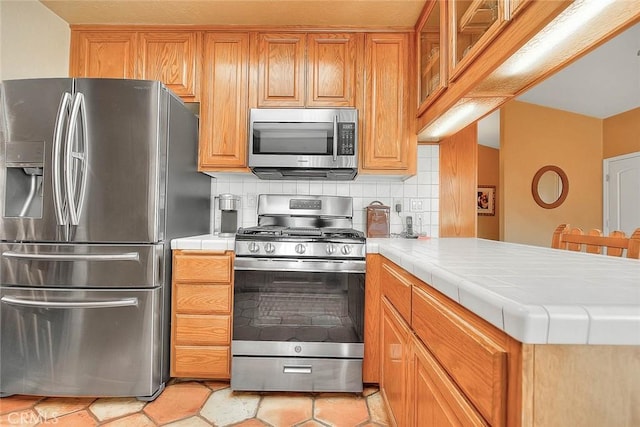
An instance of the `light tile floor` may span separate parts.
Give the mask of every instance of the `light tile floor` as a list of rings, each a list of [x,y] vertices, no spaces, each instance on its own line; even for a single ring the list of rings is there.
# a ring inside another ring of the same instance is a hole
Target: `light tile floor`
[[[366,387],[363,393],[269,393],[231,392],[228,383],[221,382],[172,380],[154,402],[145,403],[132,398],[70,398],[15,396],[0,399],[0,426],[23,426],[50,425],[76,427],[94,426],[125,427],[170,426],[174,427],[227,426],[257,427],[261,426],[282,427],[346,427],[385,426],[389,425],[386,411],[378,388]]]

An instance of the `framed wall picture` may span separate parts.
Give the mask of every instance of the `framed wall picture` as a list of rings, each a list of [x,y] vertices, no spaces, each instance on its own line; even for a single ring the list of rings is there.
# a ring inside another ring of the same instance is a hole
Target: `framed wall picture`
[[[477,189],[477,211],[478,215],[495,216],[495,202],[496,186],[480,185]]]

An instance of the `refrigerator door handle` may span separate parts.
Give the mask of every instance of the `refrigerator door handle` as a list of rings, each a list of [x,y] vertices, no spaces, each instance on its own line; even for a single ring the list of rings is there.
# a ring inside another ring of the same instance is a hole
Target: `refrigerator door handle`
[[[74,96],[69,123],[70,123],[69,131],[67,135],[65,155],[65,186],[69,209],[70,225],[78,225],[83,205],[88,171],[87,163],[88,157],[86,107],[83,93],[78,92]],[[74,151],[74,140],[78,123],[78,115],[80,115],[81,135],[81,149],[78,151]],[[77,177],[77,169],[81,167],[81,176]],[[78,192],[78,179],[80,179],[79,188]],[[78,199],[76,202],[76,195]]]
[[[2,252],[2,257],[18,259],[44,260],[59,261],[139,261],[139,254],[135,252],[115,254],[70,254],[48,253],[23,253],[11,251]]]
[[[81,308],[79,309],[96,308],[110,308],[119,307],[138,306],[138,298],[127,298],[118,300],[102,301],[74,301],[64,302],[46,301],[28,300],[7,296],[0,298],[0,302],[13,305],[28,307],[66,309]]]
[[[65,207],[62,189],[62,176],[60,170],[61,163],[62,137],[66,115],[72,98],[70,93],[65,92],[61,99],[56,120],[54,131],[53,149],[52,158],[52,172],[54,208],[56,219],[58,225],[66,225],[67,221],[65,213]]]

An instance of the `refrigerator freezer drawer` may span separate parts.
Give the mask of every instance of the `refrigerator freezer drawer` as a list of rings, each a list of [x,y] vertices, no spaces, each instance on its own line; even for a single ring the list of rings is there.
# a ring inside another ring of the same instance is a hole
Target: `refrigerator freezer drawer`
[[[23,289],[0,287],[0,392],[4,394],[17,394],[59,396],[152,396],[163,383],[164,362],[160,356],[162,339],[160,317],[162,289],[132,290],[95,290]]]
[[[165,272],[163,261],[165,246],[161,244],[150,245],[97,245],[75,244],[36,244],[0,243],[0,286],[48,287],[58,287],[67,288],[84,287],[99,288],[103,287],[138,288],[160,286],[165,283]]]

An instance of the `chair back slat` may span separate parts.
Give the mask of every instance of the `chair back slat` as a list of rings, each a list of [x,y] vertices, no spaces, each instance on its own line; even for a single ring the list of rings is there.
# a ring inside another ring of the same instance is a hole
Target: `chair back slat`
[[[640,259],[640,228],[635,230],[631,237],[627,238],[624,232],[620,231],[612,231],[609,236],[603,236],[601,231],[597,229],[592,229],[585,234],[580,228],[573,228],[568,224],[560,224],[554,231],[552,239],[552,248],[576,251],[585,251],[588,253],[601,254],[605,253],[610,256],[622,257],[625,252],[627,258]],[[603,248],[606,248],[606,252],[603,252]]]

